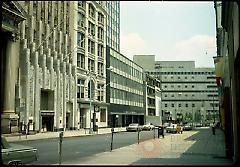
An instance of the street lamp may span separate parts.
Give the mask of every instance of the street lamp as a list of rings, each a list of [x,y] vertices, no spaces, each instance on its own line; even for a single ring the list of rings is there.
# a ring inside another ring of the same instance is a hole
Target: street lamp
[[[90,104],[89,108],[90,107],[89,109],[90,113],[90,122],[89,135],[91,132],[91,124],[92,120],[91,115],[92,99],[92,85],[91,87],[92,83],[92,76],[90,72],[88,73],[90,78],[89,83],[89,94],[90,98],[89,96]]]

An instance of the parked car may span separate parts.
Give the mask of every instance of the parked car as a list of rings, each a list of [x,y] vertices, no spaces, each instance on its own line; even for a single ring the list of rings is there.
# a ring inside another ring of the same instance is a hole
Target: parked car
[[[185,131],[192,130],[192,128],[193,130],[192,125],[189,124],[185,124],[183,127],[184,132]]]
[[[139,130],[137,129],[142,130],[142,127],[137,123],[132,123],[131,125],[130,123],[128,127],[126,127],[127,132],[128,131],[135,131]]]
[[[149,123],[144,125],[143,124],[142,130],[150,130],[154,129],[155,126],[151,123]]]
[[[29,146],[19,145],[20,144],[9,143],[4,136],[1,136],[1,151],[2,161],[4,165],[15,165],[28,164],[30,163],[38,160],[38,153],[37,149]]]
[[[171,133],[176,133],[177,131],[177,124],[169,124],[171,125],[166,127],[166,132]]]

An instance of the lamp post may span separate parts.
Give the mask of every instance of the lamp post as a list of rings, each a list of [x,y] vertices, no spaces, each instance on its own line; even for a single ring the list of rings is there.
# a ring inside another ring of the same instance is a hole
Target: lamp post
[[[89,85],[90,83],[89,88],[90,89],[89,92],[90,98],[89,96],[90,104],[89,108],[90,107],[89,109],[90,113],[90,122],[89,135],[91,132],[91,123],[92,121],[91,114],[92,100],[92,85],[91,87],[92,83],[92,79],[91,81],[92,77],[90,73],[89,74],[90,78]]]

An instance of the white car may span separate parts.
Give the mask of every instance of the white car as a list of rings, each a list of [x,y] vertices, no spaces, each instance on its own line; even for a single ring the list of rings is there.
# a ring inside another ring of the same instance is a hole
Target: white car
[[[142,130],[151,130],[155,128],[155,126],[150,123],[143,125]]]
[[[171,125],[166,127],[166,132],[171,133],[176,133],[177,131],[177,124],[169,124]]]
[[[142,129],[141,126],[140,127],[138,123],[132,123],[131,125],[130,123],[128,127],[126,127],[127,132],[128,131],[138,131],[138,129],[141,130]]]

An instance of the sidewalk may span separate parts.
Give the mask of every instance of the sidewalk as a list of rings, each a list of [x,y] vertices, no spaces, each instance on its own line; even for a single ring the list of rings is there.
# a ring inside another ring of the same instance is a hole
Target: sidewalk
[[[226,165],[231,165],[232,161],[224,158],[225,156],[225,150],[224,135],[222,131],[218,129],[216,131],[216,135],[212,135],[211,130],[209,129],[199,129],[201,130],[185,131],[184,130],[183,134],[172,134],[159,139],[158,138],[149,140],[128,146],[113,150],[111,152],[107,152],[96,154],[94,156],[76,159],[75,161],[66,161],[61,164],[65,165],[215,165],[219,166]]]
[[[35,134],[26,135],[28,136],[22,134],[20,135],[16,135],[2,134],[2,136],[5,136],[6,140],[10,142],[19,141],[33,140],[37,140],[49,138],[55,138],[59,137],[59,133],[61,132],[44,132]],[[89,133],[89,130],[79,129],[81,130],[70,130],[64,131],[63,137],[67,137],[82,136],[93,135],[102,134],[111,133],[111,128],[99,128],[98,130],[98,134],[97,132],[93,132]],[[126,131],[126,128],[124,127],[120,127],[118,128],[114,128],[114,132],[117,132]]]

